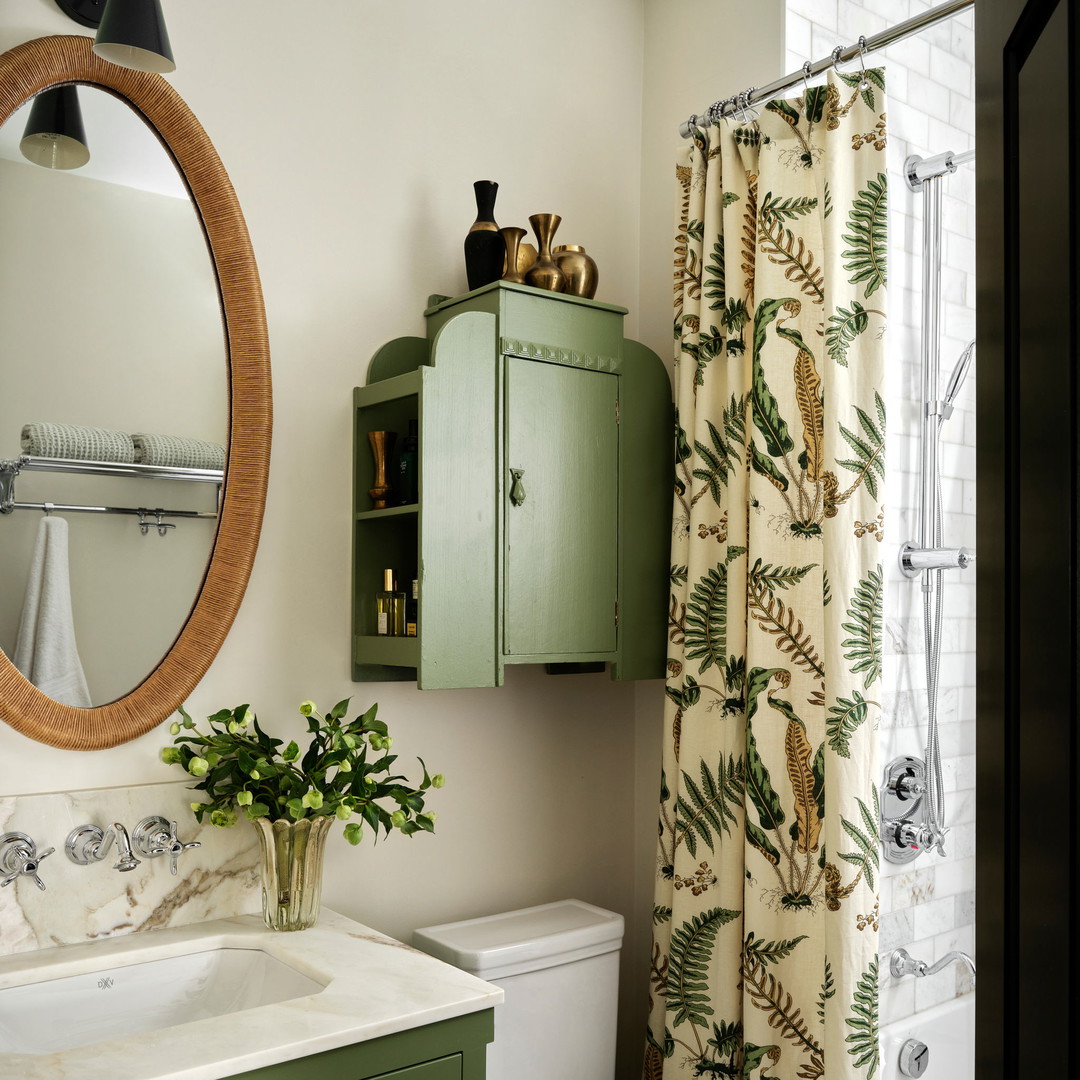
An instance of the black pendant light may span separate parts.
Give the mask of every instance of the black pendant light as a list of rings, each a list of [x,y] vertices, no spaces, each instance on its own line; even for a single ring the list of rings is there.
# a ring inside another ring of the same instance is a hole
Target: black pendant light
[[[176,70],[159,0],[56,0],[57,5],[70,17],[83,25],[98,27],[93,50],[101,58],[123,67],[146,72],[164,74]]]
[[[76,169],[86,164],[90,158],[75,85],[63,85],[43,91],[35,97],[20,145],[20,152],[32,163],[47,168],[63,170]]]

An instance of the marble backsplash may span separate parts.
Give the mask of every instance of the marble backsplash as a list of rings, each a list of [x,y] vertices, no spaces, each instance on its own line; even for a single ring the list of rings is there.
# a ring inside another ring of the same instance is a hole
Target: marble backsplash
[[[198,825],[188,805],[199,796],[183,781],[118,788],[0,797],[0,835],[17,831],[31,836],[40,852],[54,846],[56,852],[42,861],[39,873],[47,888],[42,892],[31,878],[23,876],[0,891],[0,955],[233,916],[261,911],[257,835],[245,820],[230,830]],[[144,860],[132,871],[122,873],[112,867],[117,860],[115,844],[104,860],[84,867],[70,860],[64,848],[70,830],[87,823],[105,827],[120,821],[131,834],[139,820],[154,814],[176,821],[180,840],[201,842],[201,847],[188,850],[179,858],[177,876],[171,875],[168,855]]]

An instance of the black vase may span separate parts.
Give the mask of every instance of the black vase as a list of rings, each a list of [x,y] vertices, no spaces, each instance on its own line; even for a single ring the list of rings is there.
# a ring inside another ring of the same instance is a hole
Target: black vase
[[[477,208],[477,216],[465,239],[464,247],[468,286],[470,291],[499,280],[502,275],[505,258],[505,245],[494,218],[494,206],[499,184],[492,181],[480,180],[473,183]]]

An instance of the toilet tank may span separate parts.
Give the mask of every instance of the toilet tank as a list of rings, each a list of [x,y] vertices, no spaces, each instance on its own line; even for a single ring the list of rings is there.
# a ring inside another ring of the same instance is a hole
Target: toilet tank
[[[414,932],[413,943],[419,949],[502,987],[506,998],[495,1012],[495,1039],[488,1049],[488,1080],[614,1080],[618,984],[618,962],[623,932],[623,916],[577,900],[570,899],[500,914],[420,929]]]

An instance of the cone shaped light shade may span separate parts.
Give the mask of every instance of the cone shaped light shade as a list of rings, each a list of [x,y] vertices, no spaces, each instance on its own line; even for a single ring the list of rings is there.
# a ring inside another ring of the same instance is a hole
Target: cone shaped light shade
[[[74,169],[85,165],[90,159],[75,85],[64,85],[45,90],[35,97],[20,146],[22,155],[33,163],[50,169]]]
[[[159,0],[108,0],[95,38],[94,53],[108,61],[123,67],[141,71],[162,74],[174,71],[175,66]]]

